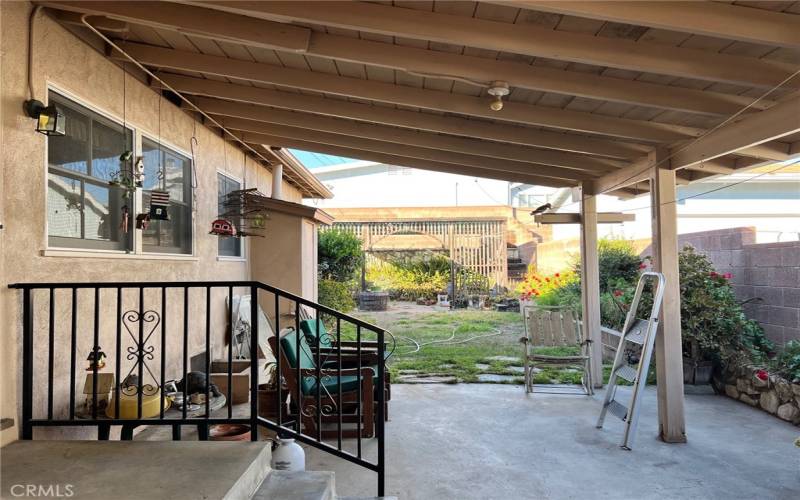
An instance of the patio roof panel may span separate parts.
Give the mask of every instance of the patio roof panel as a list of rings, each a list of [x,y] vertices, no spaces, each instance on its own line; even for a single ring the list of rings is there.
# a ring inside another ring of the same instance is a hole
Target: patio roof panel
[[[382,4],[268,2],[207,2],[188,7],[190,20],[179,20],[207,30],[201,34],[172,25],[175,4],[151,5],[152,9],[167,9],[166,21],[152,27],[153,13],[120,14],[125,2],[107,8],[106,3],[45,2],[55,7],[81,11],[110,9],[109,16],[135,22],[129,35],[110,34],[149,47],[180,49],[178,66],[143,60],[171,82],[188,83],[179,75],[191,75],[203,81],[232,82],[238,88],[278,89],[276,96],[301,95],[315,98],[321,109],[301,108],[304,112],[334,116],[340,119],[375,122],[378,113],[390,113],[377,121],[388,126],[408,126],[411,112],[418,117],[415,121],[434,138],[441,133],[454,134],[468,140],[518,144],[575,151],[575,138],[586,137],[583,154],[609,156],[603,148],[634,148],[624,157],[634,161],[656,143],[674,147],[716,126],[763,92],[768,79],[774,80],[800,58],[799,50],[769,43],[737,40],[688,32],[684,26],[645,26],[610,19],[571,15],[490,3],[460,2],[417,2]],[[223,15],[225,20],[242,19],[245,27],[255,27],[260,22],[285,28],[270,35],[277,45],[264,47],[261,31],[233,30],[218,22],[219,37],[210,36],[202,15],[210,17]],[[506,74],[513,77],[507,108],[497,114],[486,111],[486,81]],[[194,54],[218,57],[218,68],[240,63],[263,64],[267,78],[186,65],[184,59],[193,61]],[[752,147],[739,152],[761,158],[787,158],[796,140]],[[515,36],[544,34],[550,32],[542,48],[516,44]],[[794,4],[785,4],[775,19],[795,24]],[[331,115],[326,103],[345,103],[364,107]],[[198,92],[217,98],[240,98],[216,87],[213,92]],[[750,115],[776,103],[766,98],[747,111]],[[744,163],[726,155],[718,160],[733,169]],[[554,60],[546,45],[566,44]],[[681,55],[684,68],[676,74],[671,58]],[[775,100],[792,91],[781,87],[768,97]],[[619,60],[609,60],[602,51],[615,47]],[[304,35],[309,45],[298,52],[296,42]],[[254,97],[250,103],[273,105]],[[573,45],[578,39],[588,42],[583,46]]]

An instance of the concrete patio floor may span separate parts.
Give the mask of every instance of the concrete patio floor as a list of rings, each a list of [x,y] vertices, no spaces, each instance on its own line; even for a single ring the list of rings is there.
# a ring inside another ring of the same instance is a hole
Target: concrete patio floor
[[[387,493],[406,500],[611,498],[624,499],[795,499],[800,498],[800,449],[792,445],[800,430],[772,416],[720,395],[686,395],[687,444],[666,444],[657,440],[656,388],[647,389],[633,452],[618,448],[623,423],[610,415],[603,430],[594,428],[602,400],[602,392],[590,397],[536,394],[526,397],[521,386],[478,384],[453,385],[394,385],[390,409],[391,421],[387,423]],[[335,471],[338,494],[346,495],[375,495],[376,474],[307,447],[307,469]],[[365,454],[374,453],[375,440],[364,441]]]

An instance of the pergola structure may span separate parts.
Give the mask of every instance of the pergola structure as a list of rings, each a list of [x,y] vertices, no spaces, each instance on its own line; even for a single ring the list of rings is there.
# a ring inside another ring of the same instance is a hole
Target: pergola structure
[[[786,160],[800,152],[800,2],[577,2],[573,1],[425,2],[105,2],[43,1],[61,21],[159,88],[190,99],[183,105],[257,157],[268,147],[287,147],[425,169],[557,187],[580,186],[585,320],[590,338],[600,339],[596,197],[600,193],[627,196],[651,192],[655,267],[666,275],[667,287],[657,348],[661,438],[672,443],[685,440],[676,228],[675,185],[764,163]],[[502,110],[490,109],[489,87],[509,88]],[[600,342],[593,343],[599,362]]]

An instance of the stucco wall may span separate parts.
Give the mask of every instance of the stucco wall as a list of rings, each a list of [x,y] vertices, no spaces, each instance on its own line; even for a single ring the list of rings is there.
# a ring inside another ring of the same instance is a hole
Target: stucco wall
[[[46,256],[46,138],[34,131],[34,121],[22,114],[22,103],[28,98],[26,79],[28,18],[31,7],[27,2],[1,2],[0,6],[2,121],[2,175],[0,179],[0,264],[0,381],[2,418],[11,417],[18,425],[20,324],[21,292],[7,288],[7,283],[51,281],[146,281],[250,279],[247,261],[221,261],[217,259],[217,238],[208,234],[209,223],[217,215],[217,171],[225,171],[268,194],[272,188],[270,171],[251,161],[244,162],[242,153],[164,99],[161,103],[160,122],[158,95],[131,75],[126,77],[125,118],[130,125],[155,137],[159,135],[164,143],[185,152],[190,152],[190,139],[195,129],[197,140],[195,163],[197,180],[194,220],[194,255],[188,258],[149,259],[141,256],[99,257]],[[115,117],[123,116],[123,71],[45,15],[40,13],[35,27],[33,76],[36,98],[45,101],[48,82]],[[179,353],[182,348],[182,291],[175,290],[168,297],[168,344],[169,376],[174,376],[180,368]],[[59,347],[55,358],[59,370],[65,370],[68,357],[64,324],[69,322],[69,296],[59,292],[56,297],[56,321],[61,323],[55,334]],[[83,369],[91,338],[91,309],[93,297],[80,294],[78,368]],[[204,305],[204,294],[191,292],[190,356],[204,349],[204,315],[197,313]],[[224,297],[216,293],[212,298],[215,352],[223,347]],[[107,314],[101,322],[101,346],[108,351],[113,345],[113,315]],[[64,412],[67,381],[58,380],[56,387],[57,412]],[[292,185],[284,184],[283,197],[291,201],[300,201],[301,195]],[[1,431],[2,445],[17,438],[17,426]],[[297,272],[297,267],[267,270],[260,278],[268,280],[274,274]],[[114,294],[102,292],[100,299],[103,308],[114,306]],[[137,292],[126,291],[123,307],[135,306]],[[41,344],[34,347],[39,364],[45,359],[46,348]],[[47,315],[46,297],[37,297],[39,314]],[[159,302],[148,292],[145,301],[148,306]],[[43,324],[36,323],[37,334],[43,332]],[[84,387],[79,373],[78,393]]]

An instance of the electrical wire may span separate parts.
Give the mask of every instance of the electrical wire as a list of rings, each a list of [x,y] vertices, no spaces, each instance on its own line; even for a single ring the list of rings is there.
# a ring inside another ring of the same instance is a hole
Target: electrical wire
[[[225,127],[211,116],[198,107],[194,103],[161,79],[142,64],[131,56],[115,43],[87,21],[91,14],[83,14],[80,21],[84,25],[111,47],[119,52],[146,74],[155,81],[159,82],[162,87],[174,93],[179,98],[197,112],[210,122],[223,131],[223,134],[232,137],[233,141],[239,144],[245,149],[250,151],[256,156],[271,166],[272,162],[263,155]]]
[[[745,179],[701,192],[661,203],[660,206],[665,206],[672,203],[678,203],[686,200],[695,198],[734,187],[741,184],[748,182],[760,177],[774,173],[794,165],[800,164],[800,160],[797,160],[769,171],[757,174]],[[621,212],[630,212],[648,209],[650,209],[651,205],[642,206],[634,208],[622,209]]]

